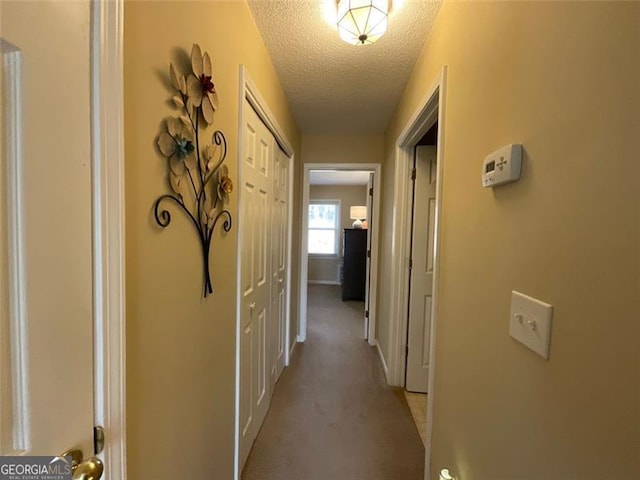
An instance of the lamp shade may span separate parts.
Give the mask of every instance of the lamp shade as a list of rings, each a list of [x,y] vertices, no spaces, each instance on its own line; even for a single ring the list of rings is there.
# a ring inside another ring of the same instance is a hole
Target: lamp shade
[[[378,40],[387,31],[387,20],[389,0],[339,0],[337,13],[339,34],[342,40],[353,45],[360,45],[371,44]]]
[[[367,218],[367,210],[366,206],[351,206],[350,209],[350,218],[353,220],[362,220]]]

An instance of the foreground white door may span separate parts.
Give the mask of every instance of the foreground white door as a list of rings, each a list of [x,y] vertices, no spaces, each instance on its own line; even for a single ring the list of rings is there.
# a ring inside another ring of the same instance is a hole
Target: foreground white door
[[[271,247],[270,218],[273,184],[272,177],[275,141],[272,135],[245,99],[244,106],[244,124],[242,128],[244,154],[242,159],[240,236],[241,268],[240,343],[240,409],[239,416],[240,438],[240,467],[243,466],[268,409],[270,397],[269,384],[271,367],[269,334],[271,291]]]
[[[0,454],[57,455],[68,449],[81,449],[86,457],[93,455],[94,398],[93,387],[92,219],[90,52],[91,20],[89,1],[0,2],[0,33],[2,37],[2,181],[0,185],[1,227],[2,237],[0,335],[1,398],[0,409]]]
[[[272,346],[272,388],[280,377],[285,365],[286,331],[286,318],[288,309],[286,304],[287,280],[288,267],[287,263],[288,219],[288,205],[289,193],[288,189],[289,173],[289,159],[280,148],[276,148],[274,163],[273,183],[274,187],[273,194],[273,208],[271,214],[272,252],[272,261],[271,265],[272,273],[271,280],[272,302],[271,330]]]
[[[409,327],[406,378],[406,390],[427,393],[429,369],[429,354],[432,306],[433,267],[434,263],[434,236],[436,197],[436,147],[420,146],[416,150],[413,222],[412,251],[412,266],[410,280]]]

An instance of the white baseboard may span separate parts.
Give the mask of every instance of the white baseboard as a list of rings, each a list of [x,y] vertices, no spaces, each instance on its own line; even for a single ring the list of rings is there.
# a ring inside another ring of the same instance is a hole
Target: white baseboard
[[[342,284],[338,281],[316,280],[308,280],[308,284],[330,285],[340,285]]]
[[[389,374],[388,367],[378,341],[376,339],[375,341],[375,345],[378,352],[381,363],[385,374],[385,378],[387,382],[388,385],[389,383]]]

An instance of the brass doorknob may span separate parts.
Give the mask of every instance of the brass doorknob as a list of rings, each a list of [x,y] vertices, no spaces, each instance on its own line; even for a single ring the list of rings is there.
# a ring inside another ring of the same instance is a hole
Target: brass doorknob
[[[92,457],[79,463],[77,467],[73,472],[72,479],[75,480],[99,480],[102,476],[104,466],[101,460],[96,457]]]
[[[92,457],[87,459],[83,459],[83,452],[79,449],[74,449],[72,450],[67,450],[61,455],[62,457],[71,456],[72,462],[72,480],[98,480],[101,478],[104,468],[102,461],[96,457]]]

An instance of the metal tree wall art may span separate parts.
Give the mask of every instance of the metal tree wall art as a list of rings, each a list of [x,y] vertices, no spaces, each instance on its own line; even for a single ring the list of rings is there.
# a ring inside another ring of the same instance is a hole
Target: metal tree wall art
[[[220,220],[224,232],[229,232],[232,226],[232,216],[225,206],[233,189],[233,185],[224,162],[227,154],[227,144],[224,134],[218,130],[214,130],[210,142],[201,141],[201,132],[213,123],[214,113],[218,107],[218,98],[212,75],[211,61],[208,52],[203,55],[199,46],[194,44],[191,53],[191,71],[185,76],[177,74],[174,64],[170,64],[170,81],[176,92],[171,101],[179,111],[178,115],[166,119],[165,128],[157,137],[157,144],[162,155],[167,158],[168,181],[173,192],[159,197],[154,204],[154,214],[157,223],[164,228],[171,223],[171,213],[160,205],[167,202],[175,204],[189,219],[198,233],[202,255],[204,280],[203,291],[204,297],[213,293],[209,263],[209,254],[213,233]]]

